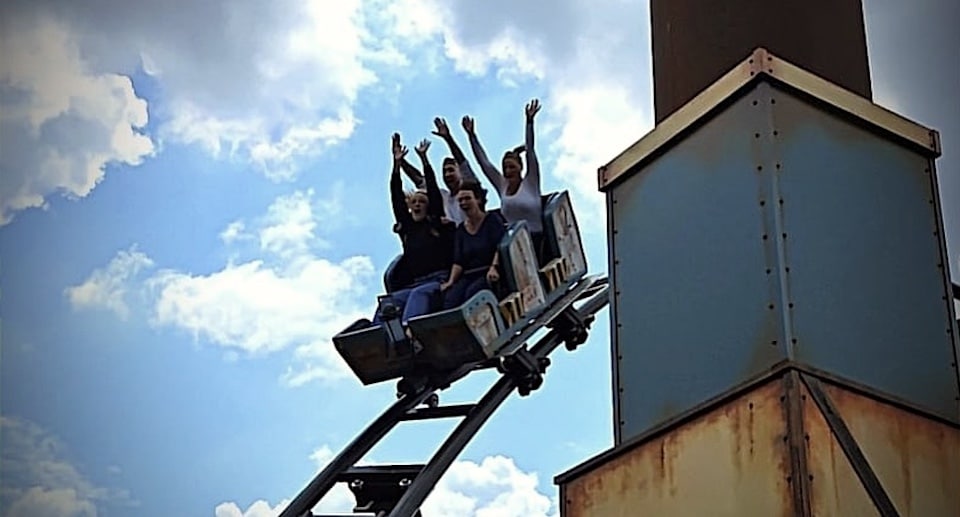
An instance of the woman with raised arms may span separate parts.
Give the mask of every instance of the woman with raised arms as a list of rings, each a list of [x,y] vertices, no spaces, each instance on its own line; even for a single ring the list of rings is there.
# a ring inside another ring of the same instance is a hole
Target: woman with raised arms
[[[526,121],[524,145],[505,152],[501,161],[502,173],[489,159],[475,132],[475,120],[468,116],[463,116],[462,125],[467,134],[477,162],[487,178],[497,191],[501,201],[501,212],[508,223],[525,220],[533,239],[536,250],[540,256],[543,229],[542,224],[542,208],[539,164],[534,145],[534,119],[541,107],[539,101],[535,99],[525,106]],[[527,174],[523,175],[524,164],[521,155],[525,150],[527,157]]]
[[[393,165],[390,184],[391,202],[395,220],[394,229],[401,239],[403,250],[401,258],[396,267],[401,288],[390,294],[395,303],[403,308],[401,321],[405,326],[411,318],[431,312],[433,298],[439,294],[441,283],[450,269],[453,259],[453,236],[455,229],[453,223],[444,221],[443,203],[435,175],[427,157],[430,141],[424,140],[415,149],[423,164],[425,190],[419,189],[408,196],[403,192],[400,171],[408,149],[400,144],[399,135],[394,134],[392,147]],[[373,322],[378,325],[382,320],[379,308]]]

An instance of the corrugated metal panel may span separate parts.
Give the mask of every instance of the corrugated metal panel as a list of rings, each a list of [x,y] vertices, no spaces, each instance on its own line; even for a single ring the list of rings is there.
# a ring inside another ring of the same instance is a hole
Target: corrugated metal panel
[[[785,413],[781,402],[783,383],[775,380],[660,437],[640,445],[561,486],[564,517],[613,517],[707,515],[714,517],[771,516],[794,516],[791,491],[787,479],[790,468],[789,455],[784,441]]]
[[[769,104],[759,101],[769,95],[769,85],[760,84],[757,89],[732,103],[721,115],[711,120],[637,174],[631,176],[610,193],[612,253],[610,270],[615,287],[613,310],[616,393],[617,443],[624,441],[699,404],[764,371],[787,356],[780,334],[779,285],[776,279],[776,253],[772,240],[769,182],[757,168],[763,161],[764,145],[761,138],[769,125]]]
[[[823,384],[828,394],[901,517],[960,517],[960,429],[938,421],[917,415],[839,387]],[[822,416],[807,394],[804,406],[804,426],[809,437],[808,464],[814,479],[811,483],[811,503],[816,515],[876,515],[869,500],[836,441],[831,435]]]
[[[949,285],[944,271],[943,243],[931,161],[926,157],[783,91],[775,91],[772,99],[774,168],[772,175],[780,224],[775,236],[783,245],[782,265],[789,296],[785,309],[793,358],[908,401],[950,419],[959,420],[957,398],[960,394],[955,360]]]

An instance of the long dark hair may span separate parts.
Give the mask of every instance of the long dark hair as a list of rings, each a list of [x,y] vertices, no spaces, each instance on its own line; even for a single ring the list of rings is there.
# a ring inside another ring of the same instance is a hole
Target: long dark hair
[[[525,145],[519,145],[513,149],[509,150],[504,153],[503,160],[510,158],[516,160],[520,166],[521,171],[524,165],[521,157],[521,153],[525,152]]]

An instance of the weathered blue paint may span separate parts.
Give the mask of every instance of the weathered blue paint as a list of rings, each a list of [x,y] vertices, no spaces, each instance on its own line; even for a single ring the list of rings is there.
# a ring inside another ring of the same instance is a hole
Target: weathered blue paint
[[[795,359],[879,390],[956,421],[958,385],[952,323],[952,306],[944,270],[943,247],[931,159],[787,94],[774,94],[773,121],[779,135],[773,146],[780,168],[773,171],[783,199],[781,238],[784,234],[786,281],[790,295],[790,337]]]
[[[615,289],[612,323],[614,327],[613,358],[615,362],[617,437],[618,443],[676,415],[771,367],[787,355],[780,334],[779,312],[768,307],[779,298],[778,283],[774,281],[775,253],[761,202],[769,199],[763,171],[756,169],[763,161],[758,135],[765,131],[767,106],[757,101],[764,92],[755,90],[726,108],[721,115],[704,124],[609,193],[612,251],[610,268]]]
[[[932,157],[889,136],[869,131],[782,87],[762,81],[720,107],[718,111],[607,192],[611,279],[614,289],[611,320],[616,440],[618,444],[711,399],[785,360],[797,361],[858,383],[951,420],[960,421],[956,328],[944,263],[944,245]]]

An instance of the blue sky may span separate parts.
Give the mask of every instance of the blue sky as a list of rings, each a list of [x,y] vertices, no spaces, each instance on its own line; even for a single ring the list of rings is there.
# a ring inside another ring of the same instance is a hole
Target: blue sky
[[[363,388],[334,353],[329,338],[356,317],[371,315],[383,268],[399,250],[387,202],[390,132],[400,131],[409,145],[429,134],[433,116],[446,116],[464,150],[468,145],[458,122],[463,113],[476,116],[479,136],[493,155],[522,141],[523,103],[536,96],[544,103],[537,132],[545,190],[570,189],[586,241],[592,271],[607,269],[602,197],[596,190],[595,169],[652,128],[648,19],[644,2],[613,2],[597,7],[585,1],[467,3],[429,0],[316,2],[205,2],[201,4],[8,2],[0,10],[0,223],[0,383],[0,512],[12,515],[268,516],[296,494],[328,459],[393,400],[393,383]],[[543,389],[524,399],[511,398],[469,446],[428,500],[429,515],[557,515],[553,476],[612,445],[607,316],[603,313],[585,347],[555,356]],[[875,102],[941,131],[944,154],[938,163],[952,274],[960,277],[960,67],[943,66],[957,61],[958,35],[944,20],[960,19],[957,2],[868,0],[865,7]],[[423,462],[452,424],[406,424],[369,455],[370,462]],[[443,401],[472,400],[495,379],[481,373],[441,395]],[[323,502],[329,510],[348,510],[352,503],[344,488]],[[429,155],[436,166],[447,152],[436,139]]]

